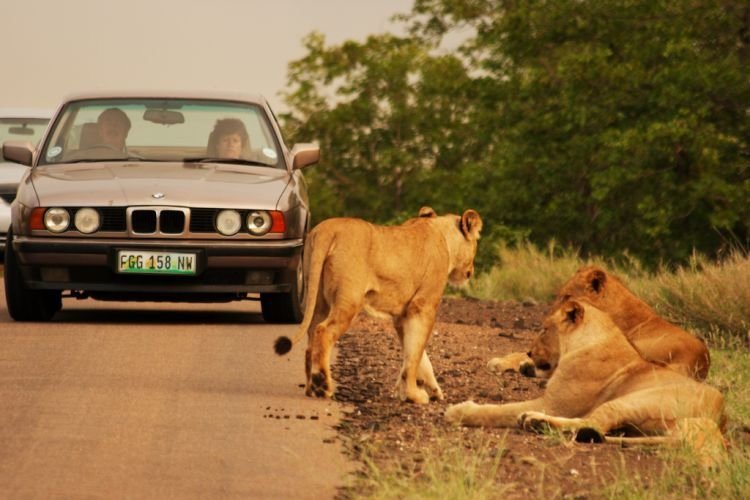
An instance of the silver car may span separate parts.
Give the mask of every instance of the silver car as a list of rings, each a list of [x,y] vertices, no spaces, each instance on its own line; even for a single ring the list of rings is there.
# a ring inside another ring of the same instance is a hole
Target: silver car
[[[52,110],[16,108],[0,108],[0,144],[7,140],[21,140],[37,145],[53,113]],[[11,212],[10,205],[15,198],[18,185],[21,179],[29,167],[17,163],[7,162],[0,151],[0,256],[4,250],[6,243],[7,232],[10,225]]]
[[[286,147],[276,119],[265,99],[259,96],[212,93],[167,93],[86,94],[69,97],[56,112],[37,150],[28,142],[4,142],[3,153],[7,159],[31,167],[22,182],[12,205],[12,222],[5,254],[5,289],[9,314],[18,321],[46,321],[62,308],[62,297],[133,301],[216,302],[250,299],[260,300],[264,319],[270,322],[301,322],[304,298],[302,251],[310,223],[307,185],[300,169],[318,162],[320,149],[311,143]]]

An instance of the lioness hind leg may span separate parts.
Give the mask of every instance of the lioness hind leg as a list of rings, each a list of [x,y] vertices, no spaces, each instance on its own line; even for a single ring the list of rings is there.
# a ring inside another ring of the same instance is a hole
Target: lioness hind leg
[[[419,385],[420,380],[432,399],[433,398],[439,400],[444,400],[444,395],[436,379],[431,362],[425,350],[420,361],[417,373],[418,383]]]
[[[399,383],[399,395],[402,400],[409,400],[419,404],[425,404],[429,402],[430,396],[425,390],[417,385],[418,375],[422,366],[425,346],[433,327],[437,307],[430,307],[426,305],[424,299],[415,298],[407,307],[406,317],[399,321],[401,329],[399,333],[402,338],[403,362]],[[430,362],[429,371],[435,385],[437,386]]]
[[[327,318],[316,327],[313,333],[310,358],[311,358],[310,390],[316,397],[332,397],[334,392],[334,382],[331,376],[330,365],[330,357],[333,346],[338,339],[348,328],[359,309],[356,305],[341,305],[337,304],[331,308]]]
[[[314,342],[315,332],[319,324],[325,319],[329,312],[329,308],[321,291],[316,302],[313,318],[308,328],[308,343],[305,354],[305,371],[306,379],[305,394],[308,396],[313,396],[314,392],[311,383],[312,357],[312,350]]]

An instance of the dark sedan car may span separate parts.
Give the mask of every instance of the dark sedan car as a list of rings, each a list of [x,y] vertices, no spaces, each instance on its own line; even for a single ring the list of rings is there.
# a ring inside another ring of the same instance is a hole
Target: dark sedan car
[[[302,252],[310,221],[306,183],[300,169],[319,161],[319,148],[311,144],[297,144],[289,150],[284,143],[276,118],[263,97],[209,93],[193,94],[128,93],[115,95],[87,94],[68,98],[58,110],[37,150],[29,143],[5,142],[2,153],[9,160],[32,166],[20,184],[12,209],[12,217],[5,256],[5,289],[9,314],[18,321],[46,321],[62,308],[62,296],[103,300],[205,302],[260,299],[265,320],[273,322],[300,322],[304,310]]]

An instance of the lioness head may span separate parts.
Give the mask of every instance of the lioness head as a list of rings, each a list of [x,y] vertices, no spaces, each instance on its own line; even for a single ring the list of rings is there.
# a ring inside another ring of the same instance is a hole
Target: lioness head
[[[586,266],[581,268],[562,286],[557,295],[554,305],[557,306],[572,298],[584,297],[595,304],[603,299],[608,287],[609,276],[602,268],[595,266]]]
[[[559,362],[561,351],[561,335],[565,341],[571,332],[582,324],[585,312],[583,301],[567,300],[558,305],[546,318],[543,323],[543,330],[534,341],[528,354],[534,363],[534,372],[526,374],[532,376],[536,375],[541,378],[547,378],[551,377]]]
[[[543,330],[536,338],[527,354],[534,364],[533,369],[527,367],[521,372],[527,376],[545,378],[550,378],[559,361],[559,345],[557,327],[551,316],[548,316],[543,323]]]
[[[480,215],[474,209],[467,209],[461,217],[453,215],[446,216],[452,221],[453,228],[448,227],[444,232],[450,255],[450,267],[448,279],[453,285],[462,285],[470,279],[474,272],[474,260],[477,249],[477,244],[483,224]]]

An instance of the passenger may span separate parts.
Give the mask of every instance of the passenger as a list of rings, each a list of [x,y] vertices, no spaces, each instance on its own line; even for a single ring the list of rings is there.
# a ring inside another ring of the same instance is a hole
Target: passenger
[[[126,152],[126,139],[131,127],[131,122],[127,115],[119,108],[108,108],[101,113],[97,120],[97,127],[100,143],[118,151]]]
[[[243,158],[248,159],[250,156],[250,145],[249,136],[244,124],[241,120],[233,118],[218,119],[210,135],[207,148],[207,155],[210,157],[234,159],[238,159]]]

